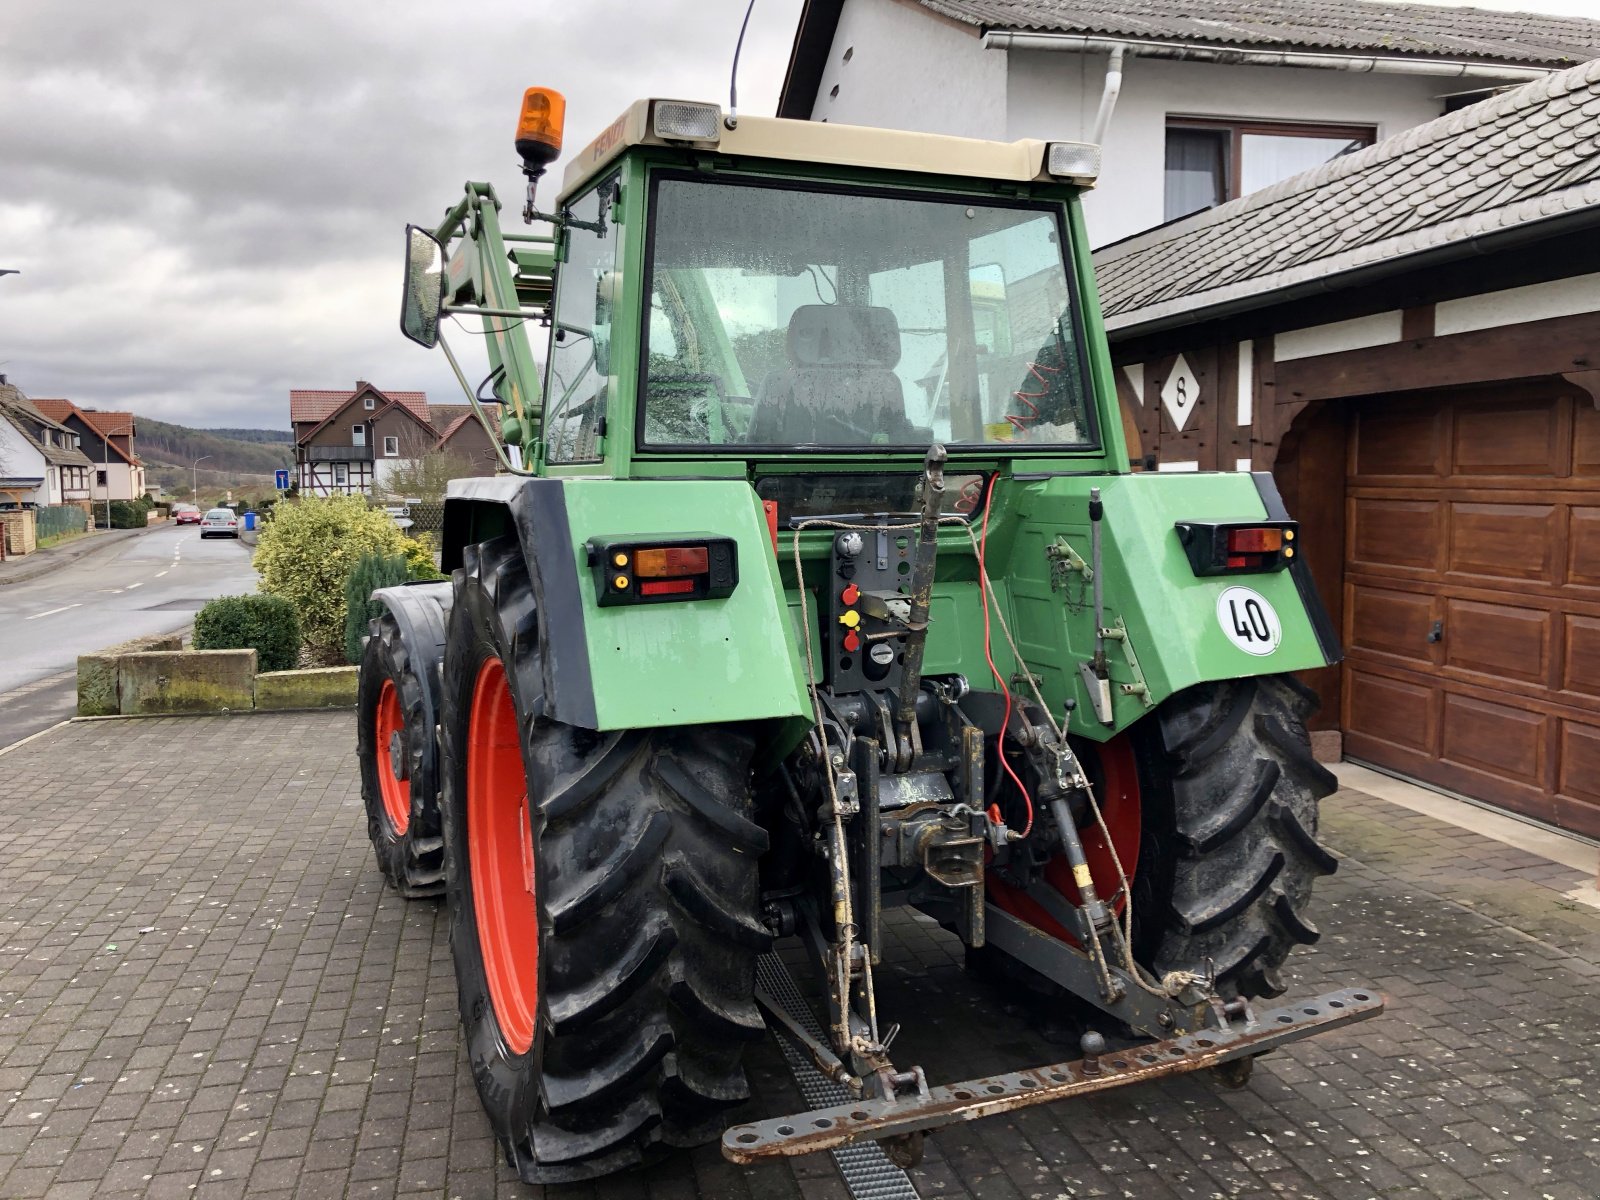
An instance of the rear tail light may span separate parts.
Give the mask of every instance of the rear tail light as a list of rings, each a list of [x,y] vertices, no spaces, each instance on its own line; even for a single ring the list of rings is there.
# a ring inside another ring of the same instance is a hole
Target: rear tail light
[[[1291,521],[1262,521],[1258,522],[1177,522],[1176,530],[1194,572],[1198,576],[1272,572],[1288,567],[1297,554],[1298,525]]]
[[[737,546],[731,538],[700,534],[685,534],[646,540],[635,539],[593,538],[586,543],[587,559],[593,571],[598,605],[603,606],[721,598],[730,595],[737,583]]]

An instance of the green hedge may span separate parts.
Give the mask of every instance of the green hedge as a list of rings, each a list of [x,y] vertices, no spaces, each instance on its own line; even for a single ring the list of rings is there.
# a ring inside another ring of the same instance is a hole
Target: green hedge
[[[256,649],[258,656],[258,671],[292,670],[297,664],[301,637],[299,621],[294,606],[287,600],[275,595],[252,594],[217,598],[207,603],[196,616],[193,643],[195,649]]]
[[[87,516],[83,509],[75,506],[64,505],[39,507],[35,510],[36,528],[36,538],[43,539],[69,533],[87,531]]]
[[[412,577],[405,556],[366,552],[358,559],[346,580],[345,650],[347,663],[360,663],[362,646],[370,621],[382,614],[383,604],[371,599],[373,591],[406,583]]]
[[[144,496],[132,501],[112,500],[109,505],[111,528],[120,529],[145,528],[148,523],[148,515],[154,503]]]

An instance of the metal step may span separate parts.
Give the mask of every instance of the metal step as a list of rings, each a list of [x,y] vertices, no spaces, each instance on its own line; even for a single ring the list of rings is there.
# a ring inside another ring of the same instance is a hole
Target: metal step
[[[866,1141],[834,1148],[830,1151],[852,1196],[859,1200],[917,1200],[918,1194],[907,1173],[892,1163],[878,1142]],[[827,1041],[811,1007],[806,1003],[786,966],[775,952],[768,952],[757,959],[757,984],[792,1019],[816,1039]],[[823,1076],[806,1053],[776,1029],[774,1034],[806,1104],[814,1109],[850,1104],[852,1098],[845,1088]]]

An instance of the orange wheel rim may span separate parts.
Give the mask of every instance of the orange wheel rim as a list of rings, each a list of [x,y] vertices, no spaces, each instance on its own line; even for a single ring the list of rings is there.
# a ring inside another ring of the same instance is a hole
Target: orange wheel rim
[[[375,717],[375,733],[378,781],[384,810],[396,834],[404,835],[408,829],[410,814],[410,790],[408,769],[401,760],[404,750],[404,724],[397,690],[392,680],[386,678],[382,684]]]
[[[477,930],[491,1003],[505,1044],[515,1054],[526,1054],[533,1042],[538,1001],[538,926],[531,831],[516,714],[502,661],[492,658],[481,667],[474,687],[467,743],[466,813],[471,885]]]

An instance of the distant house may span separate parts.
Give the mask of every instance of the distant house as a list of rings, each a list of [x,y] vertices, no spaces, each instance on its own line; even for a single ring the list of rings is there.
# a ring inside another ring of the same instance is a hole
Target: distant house
[[[493,474],[494,454],[487,435],[475,420],[463,421],[472,414],[469,406],[429,406],[425,392],[383,391],[363,379],[351,390],[293,389],[290,394],[290,418],[296,441],[296,479],[302,495],[387,494],[389,477],[397,470],[441,449],[459,453],[466,474]]]
[[[491,475],[495,472],[497,459],[495,447],[487,432],[468,406],[455,406],[462,410],[446,421],[440,411],[444,406],[434,406],[435,422],[439,429],[438,448],[453,458],[461,461],[467,469],[465,473],[473,475]]]
[[[0,508],[26,508],[68,504],[88,508],[90,499],[89,473],[93,465],[80,448],[77,433],[44,413],[19,390],[0,377]]]
[[[32,402],[39,410],[77,435],[82,449],[92,463],[90,497],[94,503],[135,500],[146,493],[145,466],[135,451],[136,417],[132,412],[103,410],[78,405],[68,399],[44,398]]]
[[[1083,201],[1091,244],[1105,244],[1264,187],[1516,85],[1600,56],[1600,20],[1365,0],[1205,0],[806,0],[778,106],[778,116],[994,139],[1099,140],[1104,148],[1100,183]],[[1103,110],[1107,78],[1121,85]],[[1109,121],[1097,139],[1102,111]]]

